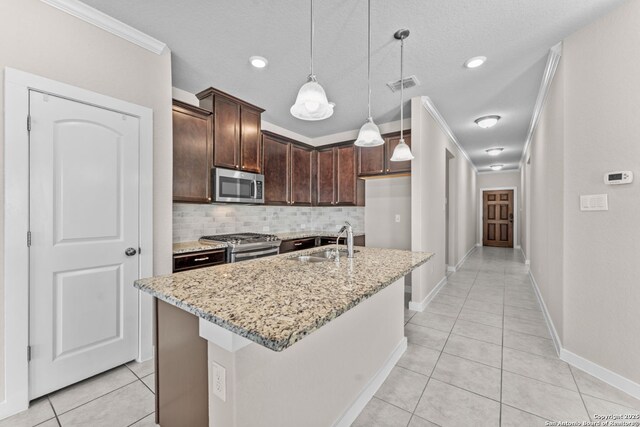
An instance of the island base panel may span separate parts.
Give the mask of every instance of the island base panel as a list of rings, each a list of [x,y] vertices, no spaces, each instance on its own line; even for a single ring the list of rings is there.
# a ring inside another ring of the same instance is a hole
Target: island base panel
[[[211,427],[284,427],[349,425],[353,417],[353,405],[360,400],[368,400],[389,371],[406,346],[403,327],[404,311],[404,279],[402,278],[312,333],[299,342],[281,352],[276,352],[254,343],[232,353],[211,342],[208,343],[208,359],[226,370],[226,389],[225,402],[213,394],[211,375],[209,386],[209,418]]]

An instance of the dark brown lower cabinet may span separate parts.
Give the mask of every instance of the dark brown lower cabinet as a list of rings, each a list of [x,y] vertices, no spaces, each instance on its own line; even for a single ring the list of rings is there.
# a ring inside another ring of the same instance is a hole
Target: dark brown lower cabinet
[[[208,409],[208,384],[207,341],[199,336],[199,322],[198,317],[165,302],[155,299],[156,307],[155,327],[156,335],[156,362],[155,376],[156,398],[156,422],[163,427],[209,427]]]
[[[283,240],[280,247],[280,253],[286,253],[306,249],[312,248],[316,246],[316,237],[311,237],[309,238],[295,239],[287,240]]]
[[[321,237],[320,240],[320,246],[322,246],[332,244],[336,244],[336,238],[332,237]],[[363,235],[359,236],[354,236],[354,246],[365,246],[365,237],[366,236]],[[346,244],[346,238],[341,236],[340,240],[340,244],[342,245]]]

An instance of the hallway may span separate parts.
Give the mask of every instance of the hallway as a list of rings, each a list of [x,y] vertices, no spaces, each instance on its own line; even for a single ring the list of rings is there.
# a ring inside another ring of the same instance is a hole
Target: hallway
[[[593,415],[640,414],[640,401],[569,365],[558,358],[540,307],[519,250],[481,247],[471,254],[459,271],[449,276],[447,283],[422,313],[405,310],[405,334],[409,340],[407,350],[353,425],[358,426],[407,426],[411,427],[440,426],[545,426],[545,421],[595,421]],[[637,425],[638,419],[631,419],[629,425]]]

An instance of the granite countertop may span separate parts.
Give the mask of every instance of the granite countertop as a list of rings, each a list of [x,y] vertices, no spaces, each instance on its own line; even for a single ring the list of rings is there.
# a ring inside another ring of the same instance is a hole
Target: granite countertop
[[[310,231],[309,231],[297,231],[293,232],[273,233],[283,240],[298,239],[312,237],[337,237],[339,233],[337,232]],[[353,232],[354,236],[361,236],[366,233],[360,232]]]
[[[339,262],[303,263],[287,259],[319,251],[316,248],[238,263],[227,264],[145,279],[137,280],[133,286],[160,299],[275,351],[282,351],[394,282],[431,258],[433,253],[361,247],[352,259],[342,256]]]
[[[227,244],[224,242],[210,243],[204,244],[197,241],[192,242],[176,243],[173,244],[173,255],[195,252],[227,248]]]

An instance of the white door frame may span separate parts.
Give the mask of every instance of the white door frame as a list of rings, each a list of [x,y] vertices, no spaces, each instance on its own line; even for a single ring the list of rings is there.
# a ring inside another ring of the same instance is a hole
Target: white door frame
[[[4,400],[0,402],[0,420],[28,408],[29,402],[28,396],[29,372],[27,357],[27,348],[29,341],[29,251],[27,245],[27,235],[29,220],[29,138],[27,128],[27,117],[29,113],[29,90],[35,90],[71,100],[112,110],[136,117],[140,120],[139,224],[140,242],[139,271],[140,277],[148,277],[153,275],[153,209],[153,121],[152,109],[127,102],[28,73],[5,67],[4,75],[4,276],[4,348],[0,348],[4,353]],[[138,306],[138,361],[148,360],[153,357],[152,335],[152,318],[153,312],[152,297],[139,291]]]
[[[478,242],[478,246],[483,246],[484,238],[483,216],[484,200],[483,195],[484,191],[514,190],[514,204],[513,208],[514,212],[513,235],[513,249],[519,249],[520,247],[518,240],[518,223],[519,219],[518,210],[518,194],[517,187],[492,187],[490,188],[480,188],[479,193],[478,225],[480,232],[480,241]]]

